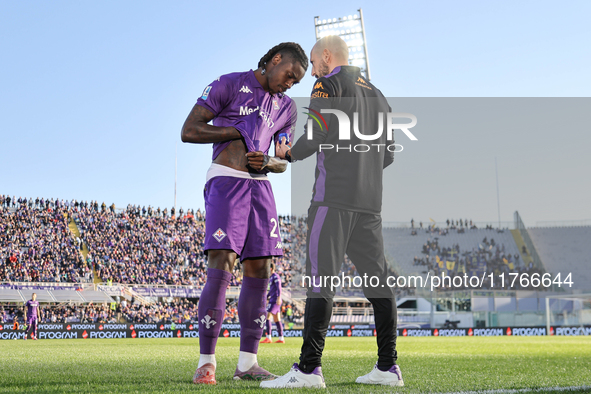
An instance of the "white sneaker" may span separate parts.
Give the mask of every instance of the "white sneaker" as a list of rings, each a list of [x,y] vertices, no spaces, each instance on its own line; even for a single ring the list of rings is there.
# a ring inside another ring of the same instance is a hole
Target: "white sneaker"
[[[295,363],[288,373],[273,380],[261,382],[260,387],[263,388],[298,388],[302,387],[317,388],[326,388],[326,387],[322,373],[321,367],[316,367],[312,373],[305,373],[299,369],[298,363]]]
[[[392,386],[404,386],[400,369],[398,365],[395,365],[387,371],[380,371],[376,364],[371,372],[363,376],[361,376],[356,379],[356,383],[367,384],[376,384]]]

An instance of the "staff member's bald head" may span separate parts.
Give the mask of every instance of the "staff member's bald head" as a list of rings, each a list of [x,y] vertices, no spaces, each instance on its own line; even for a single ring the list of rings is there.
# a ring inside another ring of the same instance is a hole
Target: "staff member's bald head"
[[[348,65],[348,59],[349,53],[347,45],[344,40],[337,36],[327,36],[319,40],[314,46],[311,51],[310,60],[312,64],[312,76],[319,78],[328,75],[335,67]]]

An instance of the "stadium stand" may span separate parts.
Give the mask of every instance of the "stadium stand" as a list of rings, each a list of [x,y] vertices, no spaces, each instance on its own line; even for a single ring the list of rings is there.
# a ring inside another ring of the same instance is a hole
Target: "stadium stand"
[[[120,209],[93,201],[18,198],[0,195],[0,282],[55,283],[98,283],[152,286],[193,286],[197,289],[204,284],[207,270],[206,256],[203,251],[204,215],[200,210],[187,212],[131,205]],[[384,238],[387,260],[393,264],[389,275],[437,275],[443,273],[452,276],[466,273],[479,276],[483,272],[537,272],[529,250],[532,239],[535,247],[531,252],[538,254],[548,272],[572,272],[575,289],[588,290],[591,277],[588,269],[591,258],[584,246],[591,235],[591,227],[545,228],[530,228],[526,234],[517,230],[478,229],[466,220],[464,225],[455,221],[443,228],[432,227],[384,228]],[[118,315],[113,315],[110,306],[63,306],[65,315],[80,320],[80,314],[72,317],[67,308],[75,310],[90,309],[83,319],[123,320],[128,322],[161,321],[171,318],[181,321],[188,315],[192,320],[196,314],[195,299],[178,301],[174,304],[155,304],[151,301],[131,303],[131,296],[125,297],[121,293]],[[279,222],[285,256],[275,259],[276,270],[286,288],[305,271],[306,217],[279,216]],[[367,322],[373,319],[367,305],[335,307],[335,322]],[[228,295],[227,322],[236,322],[236,296]],[[344,275],[354,276],[358,275],[350,260],[346,256],[341,271]],[[240,264],[235,264],[231,286],[240,286],[242,280]],[[412,289],[397,289],[397,296],[412,294]],[[293,302],[294,317],[298,315],[303,305]],[[346,297],[363,295],[344,291]]]
[[[79,244],[76,238],[72,236],[68,228],[67,210],[58,202],[45,205],[45,201],[35,204],[32,200],[20,199],[21,203],[17,205],[0,207],[0,262],[0,277],[2,281],[29,282],[87,282],[92,280],[92,268],[83,259],[79,252]]]
[[[480,276],[485,272],[529,272],[534,269],[525,265],[522,256],[511,231],[505,230],[467,228],[455,229],[434,227],[424,229],[390,228],[384,228],[384,239],[386,254],[394,261],[394,265],[400,274],[405,276],[418,275],[424,277],[429,273],[439,275],[443,272],[447,275],[452,276],[465,273]]]
[[[197,304],[188,300],[182,300],[175,302],[160,302],[144,305],[124,301],[116,305],[112,304],[62,304],[56,305],[42,304],[41,309],[40,323],[172,323],[196,323],[198,319],[198,313]],[[12,323],[16,320],[22,322],[24,311],[22,305],[0,305],[0,324]],[[237,304],[234,300],[227,299],[224,323],[238,323]],[[296,305],[284,303],[285,309],[289,305],[297,318],[301,317],[302,313]]]
[[[572,273],[573,285],[573,289],[587,291],[591,291],[591,246],[588,244],[591,239],[591,226],[583,226],[579,227],[562,227],[528,228],[527,230],[547,271],[555,274],[559,272],[564,276],[568,273]]]

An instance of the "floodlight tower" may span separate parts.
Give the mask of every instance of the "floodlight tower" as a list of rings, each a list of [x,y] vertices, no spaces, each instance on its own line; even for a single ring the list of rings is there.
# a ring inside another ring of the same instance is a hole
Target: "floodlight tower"
[[[362,9],[360,8],[357,14],[336,18],[322,19],[318,16],[315,17],[315,32],[317,40],[329,35],[336,35],[342,38],[347,44],[349,51],[349,65],[360,67],[362,74],[369,80],[371,80],[367,48]]]

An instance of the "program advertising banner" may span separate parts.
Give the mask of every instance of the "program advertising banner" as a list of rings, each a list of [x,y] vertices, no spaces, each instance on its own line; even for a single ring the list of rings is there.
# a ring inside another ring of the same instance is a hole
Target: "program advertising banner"
[[[38,339],[107,339],[130,338],[199,338],[198,325],[193,323],[165,324],[145,323],[127,324],[71,323],[52,323],[48,324],[40,324],[37,333]],[[549,332],[546,327],[513,327],[440,329],[398,328],[397,333],[398,337],[459,337],[524,336],[591,336],[591,326],[570,326],[556,327],[552,326]],[[352,325],[334,324],[329,326],[326,337],[367,337],[376,336],[375,325]],[[22,330],[13,330],[12,324],[0,325],[0,340],[23,340],[26,332]],[[227,338],[240,338],[240,324],[223,324],[220,333],[220,337]],[[302,329],[287,329],[283,332],[285,337],[302,337]],[[273,337],[277,337],[278,333],[274,328],[272,332]]]

